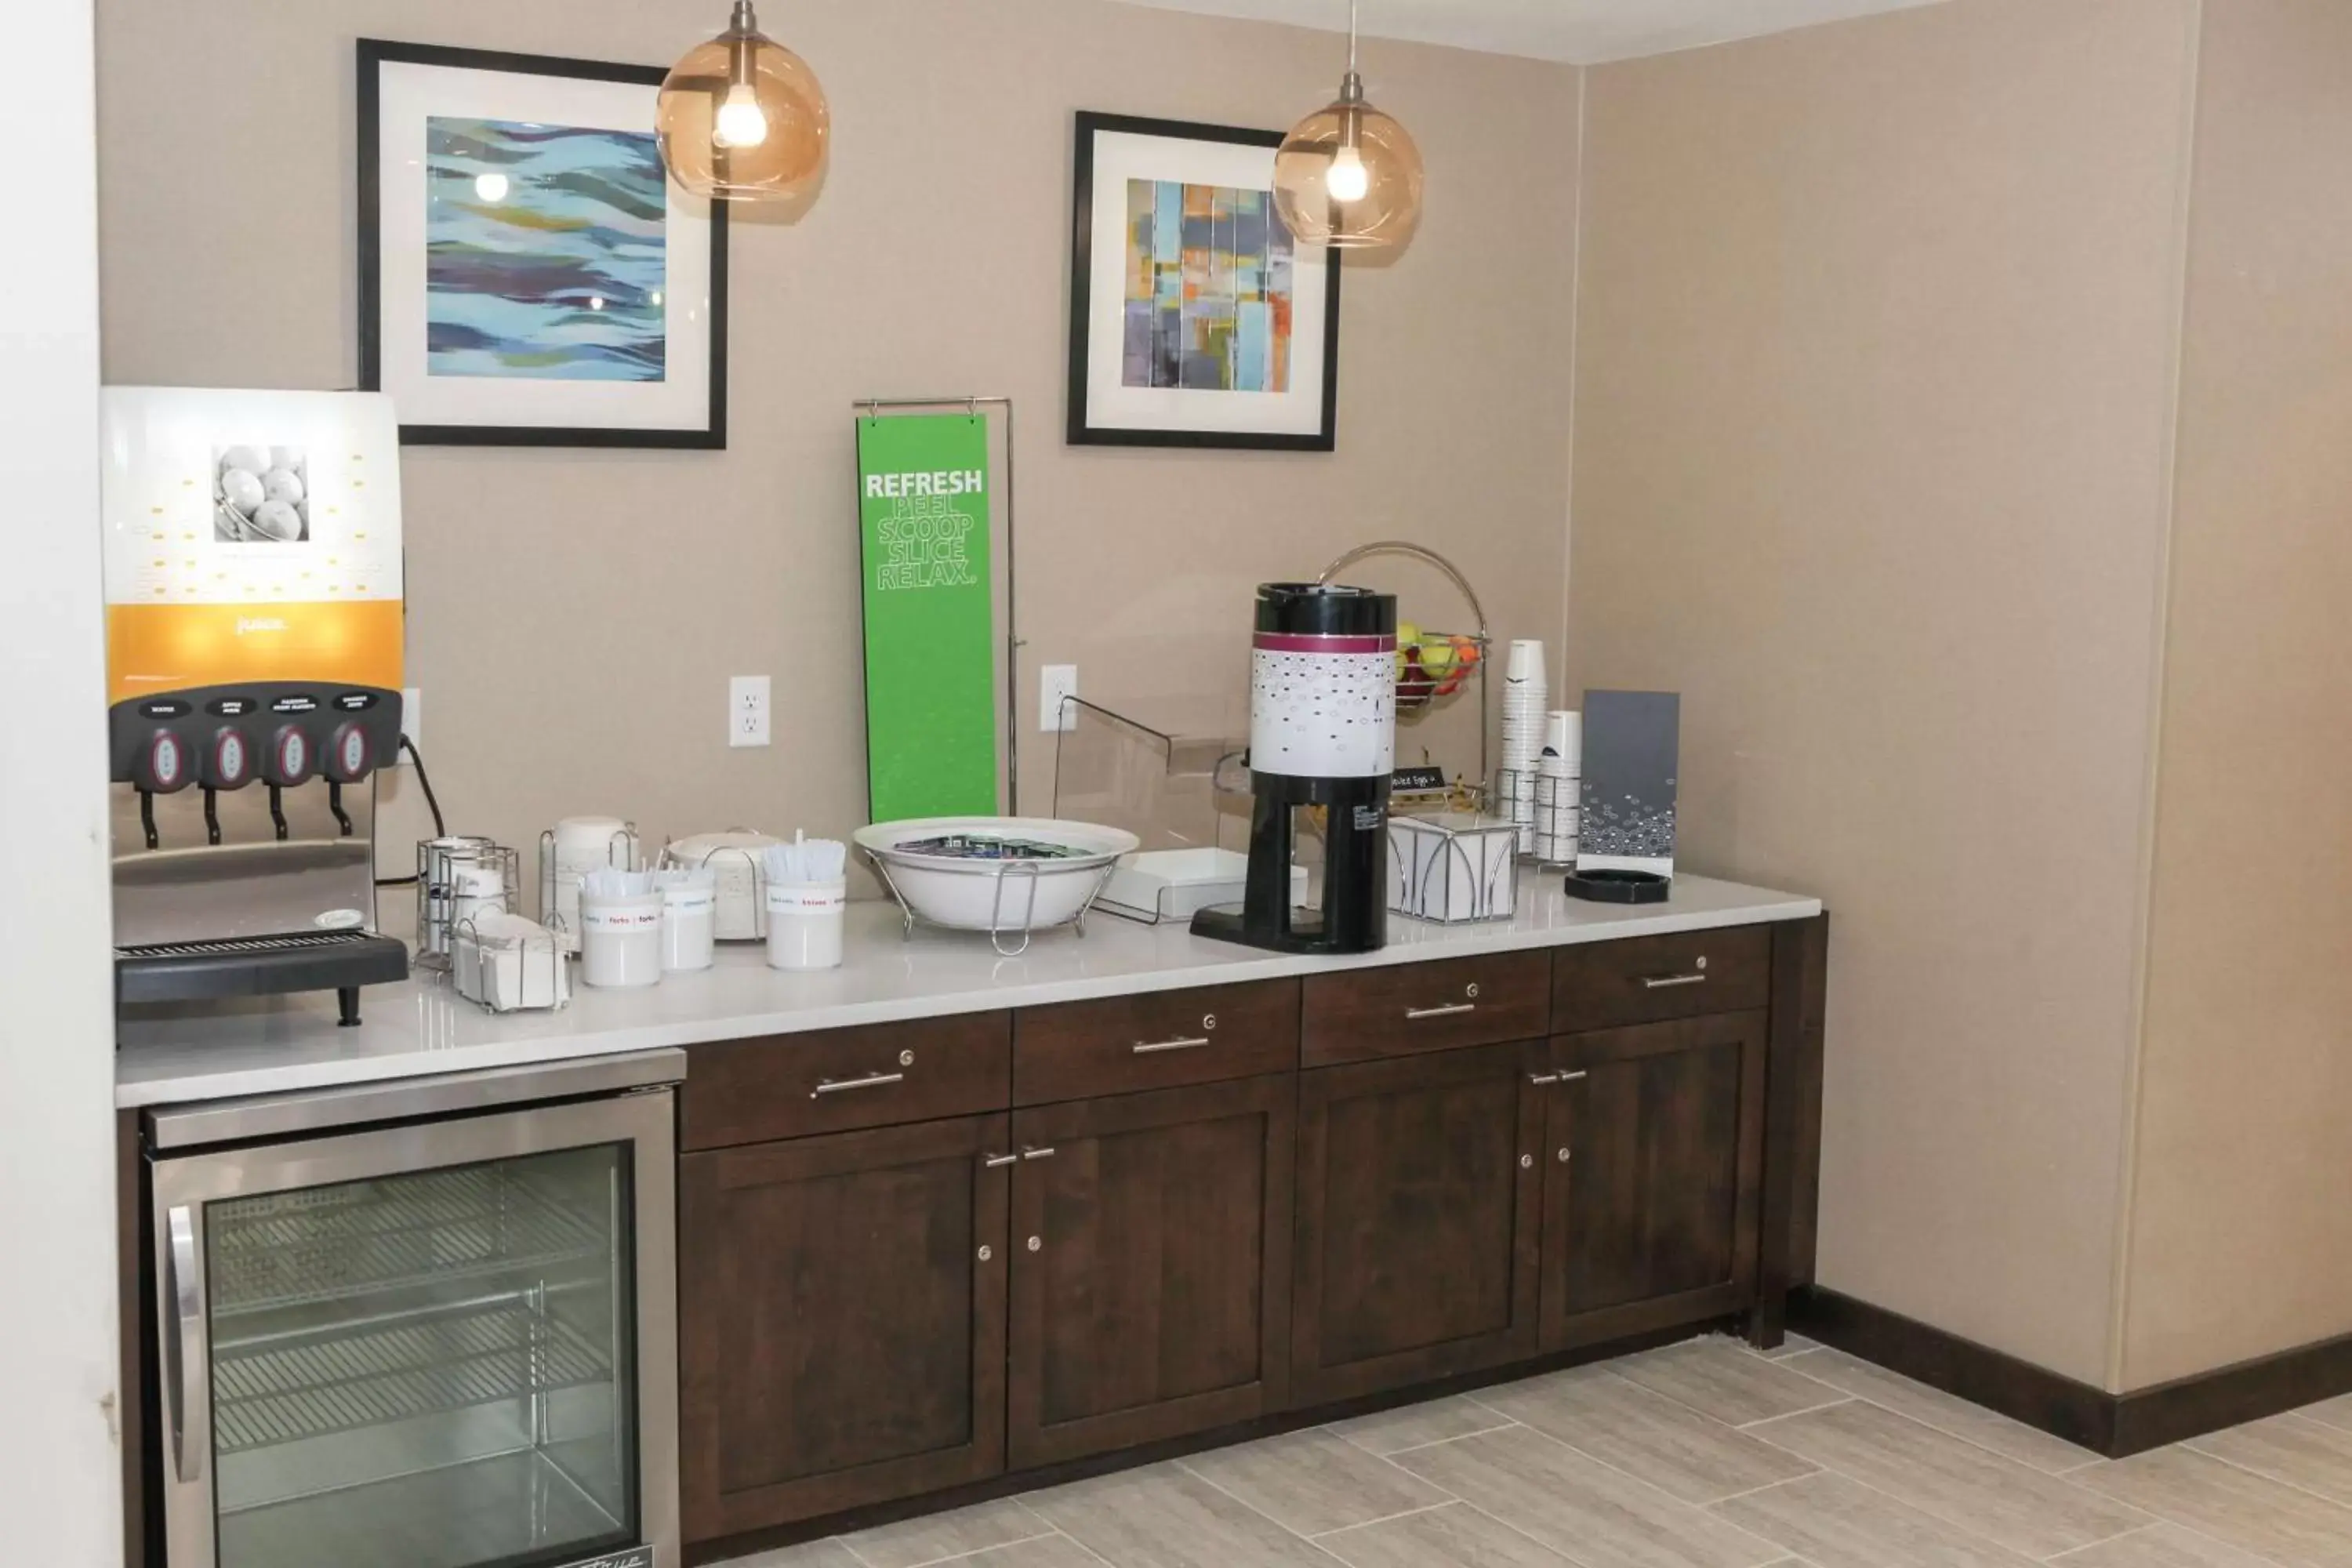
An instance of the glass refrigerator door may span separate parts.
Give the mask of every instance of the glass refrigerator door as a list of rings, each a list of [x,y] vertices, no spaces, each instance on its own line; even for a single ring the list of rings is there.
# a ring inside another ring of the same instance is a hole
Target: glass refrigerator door
[[[303,1184],[247,1191],[179,1203],[158,1177],[158,1215],[166,1253],[166,1473],[178,1458],[169,1568],[550,1568],[616,1555],[648,1539],[640,1484],[644,1420],[636,1248],[640,1151],[625,1140]],[[432,1135],[432,1126],[343,1141]],[[201,1300],[191,1303],[180,1282],[201,1279]]]

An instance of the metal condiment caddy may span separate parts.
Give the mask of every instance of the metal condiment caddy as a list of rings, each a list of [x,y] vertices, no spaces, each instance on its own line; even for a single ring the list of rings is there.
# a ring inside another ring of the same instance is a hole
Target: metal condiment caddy
[[[453,927],[468,914],[492,907],[505,912],[517,912],[520,895],[520,859],[518,851],[477,836],[447,836],[417,843],[415,964],[423,968],[447,971],[454,961]],[[497,884],[494,893],[485,888],[486,881]]]
[[[523,1010],[561,1010],[570,1002],[569,956],[556,932],[541,928],[507,942],[482,936],[474,920],[460,921],[452,932],[452,983],[458,994],[493,1015]]]

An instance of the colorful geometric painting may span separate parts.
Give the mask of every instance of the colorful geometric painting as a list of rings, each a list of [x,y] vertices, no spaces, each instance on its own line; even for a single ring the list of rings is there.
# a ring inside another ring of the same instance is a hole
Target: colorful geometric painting
[[[1284,394],[1290,388],[1293,327],[1295,242],[1265,191],[1134,179],[1128,181],[1128,243],[1122,375],[1126,386]]]
[[[666,374],[665,172],[653,134],[485,120],[427,118],[426,298],[428,375],[661,383]]]

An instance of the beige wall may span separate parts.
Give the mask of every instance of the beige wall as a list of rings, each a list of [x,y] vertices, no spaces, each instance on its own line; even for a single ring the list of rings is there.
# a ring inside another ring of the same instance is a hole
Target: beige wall
[[[2141,917],[2154,681],[2172,422],[2193,0],[1968,0],[1742,45],[1593,69],[1589,75],[1570,626],[1570,684],[1671,688],[1684,693],[1685,864],[1822,894],[1835,913],[1820,1263],[1822,1283],[2095,1384],[2107,1379]]]
[[[2133,1388],[2352,1331],[2352,21],[2343,0],[2220,0],[2206,6],[2196,148],[2174,567],[2162,725],[2147,994],[2123,1355],[2123,1385]]]
[[[732,238],[730,449],[723,455],[411,448],[404,459],[412,679],[425,689],[425,745],[453,826],[525,844],[559,814],[621,809],[659,836],[741,822],[840,832],[865,820],[849,403],[856,396],[1004,392],[1018,399],[1025,701],[1039,662],[1077,662],[1087,695],[1161,710],[1241,688],[1251,584],[1316,571],[1347,545],[1390,534],[1443,542],[1486,593],[1500,636],[1556,636],[1561,609],[1577,77],[1570,68],[1408,45],[1368,46],[1371,88],[1421,138],[1431,189],[1424,233],[1394,266],[1348,269],[1337,456],[1078,451],[1062,445],[1071,115],[1078,107],[1278,129],[1331,93],[1343,53],[1333,36],[1081,0],[797,0],[768,21],[823,74],[837,136],[824,196],[797,226],[744,222]],[[337,388],[355,380],[352,41],[357,35],[661,64],[724,22],[722,0],[102,0],[100,25],[105,371],[108,381]],[[776,678],[775,749],[730,752],[722,742],[727,676],[763,671]],[[640,664],[576,657],[580,629],[629,618],[647,628],[652,655]],[[1395,574],[1428,620],[1451,615],[1441,584]],[[423,823],[411,795],[384,833],[399,857]]]

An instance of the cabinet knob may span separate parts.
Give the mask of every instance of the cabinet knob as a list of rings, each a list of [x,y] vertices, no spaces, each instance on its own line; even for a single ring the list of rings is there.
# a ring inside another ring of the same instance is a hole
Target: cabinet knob
[[[1033,1253],[1040,1251],[1042,1247],[1042,1240],[1040,1237],[1033,1236],[1027,1238],[1026,1245],[1027,1250]]]
[[[978,1260],[983,1263],[992,1260],[992,1247],[983,1243],[977,1250]]]
[[[1557,1158],[1559,1163],[1566,1163],[1571,1160],[1571,1152],[1570,1148],[1564,1146],[1557,1150]]]
[[[1534,1156],[1529,1153],[1523,1153],[1519,1158],[1519,1164],[1521,1169],[1532,1169],[1535,1162]]]

